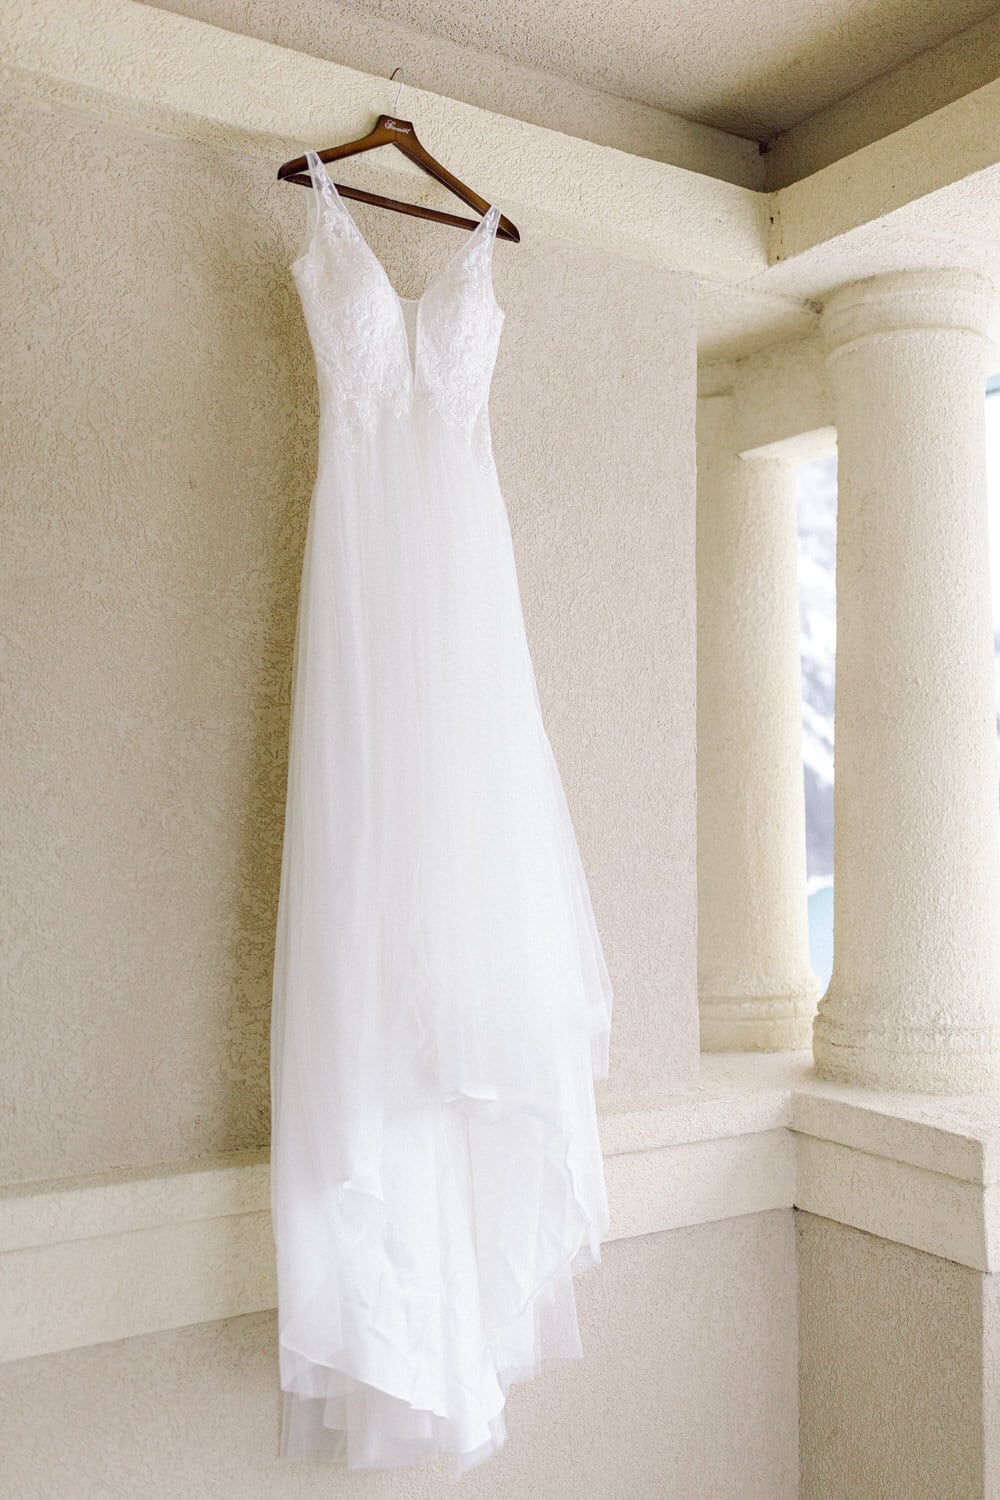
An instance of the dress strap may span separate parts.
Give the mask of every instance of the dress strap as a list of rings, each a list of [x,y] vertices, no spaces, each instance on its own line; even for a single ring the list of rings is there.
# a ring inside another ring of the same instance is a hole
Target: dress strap
[[[480,248],[474,252],[476,261],[489,286],[490,292],[493,293],[493,251],[496,240],[496,232],[501,214],[499,206],[494,204],[490,206],[473,234],[473,238],[479,241]]]
[[[497,230],[501,213],[500,207],[494,204],[489,207],[481,222],[482,239],[484,248],[482,253],[488,266],[492,267],[493,251],[497,236]]]
[[[326,167],[315,150],[307,149],[305,153],[313,188],[310,194],[310,207],[309,230],[310,236],[314,233],[326,207],[344,216],[345,212],[334,185]]]

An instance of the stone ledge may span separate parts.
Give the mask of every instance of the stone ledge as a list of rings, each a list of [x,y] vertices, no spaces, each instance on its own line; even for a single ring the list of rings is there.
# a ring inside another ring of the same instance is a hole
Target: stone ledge
[[[879,1093],[816,1080],[810,1054],[704,1054],[698,1087],[640,1099],[611,1099],[602,1104],[600,1124],[611,1210],[610,1240],[775,1209],[797,1207],[986,1272],[1000,1271],[1000,1093],[959,1098]],[[0,1360],[4,1361],[267,1309],[275,1305],[267,1152],[250,1152],[129,1171],[13,1186],[0,1191]]]
[[[277,164],[305,146],[360,136],[370,128],[374,113],[390,107],[394,91],[387,79],[131,0],[79,0],[70,7],[56,0],[10,0],[0,35],[0,87],[3,91],[85,111],[106,120],[256,157],[267,163],[269,183],[276,185]],[[733,283],[766,267],[767,198],[748,188],[505,116],[415,87],[406,88],[407,109],[436,154],[469,182],[490,183],[490,191],[526,234],[541,232],[593,244],[668,268]],[[365,188],[440,205],[443,191],[392,152],[375,152],[354,170]]]
[[[994,274],[993,232],[1000,181],[1000,79],[993,82],[771,194],[582,139],[413,87],[406,90],[410,109],[442,158],[454,162],[467,181],[486,181],[525,232],[561,236],[692,276],[748,319],[745,335],[758,321],[787,337],[803,329],[794,313],[834,285],[905,265],[963,264]],[[387,108],[392,91],[385,79],[133,0],[8,0],[0,40],[0,92],[82,110],[106,120],[264,159],[271,166],[311,141],[347,139],[369,128],[375,101]],[[377,153],[364,165],[365,185],[384,192],[422,192],[428,202],[437,190],[402,170],[393,153]],[[885,253],[890,239],[890,264],[870,264]]]

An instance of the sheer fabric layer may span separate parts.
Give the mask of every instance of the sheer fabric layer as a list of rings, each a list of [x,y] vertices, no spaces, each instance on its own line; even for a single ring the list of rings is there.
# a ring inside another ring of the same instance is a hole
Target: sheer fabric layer
[[[295,646],[289,768],[275,963],[272,1032],[272,1206],[278,1266],[282,1451],[292,1458],[323,1450],[354,1468],[395,1467],[446,1454],[452,1478],[488,1457],[505,1441],[504,1394],[549,1359],[581,1357],[572,1277],[597,1262],[609,1219],[592,1081],[607,1075],[612,994],[569,812],[542,718],[524,625],[507,514],[492,460],[486,402],[499,330],[475,263],[482,241],[470,238],[471,281],[420,300],[419,318],[377,298],[394,293],[373,271],[349,226],[336,220],[349,260],[327,281],[327,244],[297,272],[316,354],[321,403],[319,466],[310,510]],[[433,389],[435,339],[442,348],[449,328],[457,342],[479,347],[480,366],[465,403]],[[360,341],[343,333],[354,299],[366,308],[369,329],[395,322],[398,346],[371,365]],[[351,356],[388,397],[345,404],[341,392]],[[324,190],[313,228],[340,209]],[[467,272],[459,255],[442,281]]]

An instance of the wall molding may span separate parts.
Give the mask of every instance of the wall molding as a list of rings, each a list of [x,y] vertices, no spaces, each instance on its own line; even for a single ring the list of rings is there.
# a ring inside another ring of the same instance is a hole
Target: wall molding
[[[1000,1271],[1000,1093],[957,1098],[879,1093],[816,1080],[810,1054],[703,1054],[699,1086],[660,1097],[607,1102],[599,1117],[611,1211],[610,1240],[782,1208],[802,1209],[988,1273]],[[276,1304],[267,1152],[248,1152],[144,1169],[12,1186],[0,1191],[0,1356],[3,1362],[271,1308]]]
[[[54,0],[8,0],[0,40],[0,86],[23,95],[84,109],[105,120],[244,154],[275,165],[310,144],[352,138],[371,128],[374,101],[386,98],[386,79],[131,0],[79,0],[71,7]],[[492,194],[524,232],[549,233],[681,271],[733,282],[767,265],[766,195],[725,181],[576,137],[417,88],[407,87],[408,110],[439,157],[468,182],[490,182]],[[422,179],[396,152],[378,152],[352,166],[355,180],[379,192],[440,205],[453,200],[428,177]]]
[[[408,90],[410,109],[439,154],[469,181],[491,181],[495,196],[528,233],[549,233],[671,269],[737,299],[748,340],[756,323],[768,324],[843,282],[908,265],[963,265],[989,275],[1000,274],[994,231],[1000,184],[1000,80],[994,80],[792,184],[768,193],[553,130],[415,87]],[[7,0],[0,42],[0,91],[88,111],[103,119],[241,153],[273,164],[308,142],[349,138],[369,128],[374,101],[386,95],[386,79],[133,0]],[[403,172],[393,153],[375,153],[361,167],[367,187],[443,201],[440,189]]]

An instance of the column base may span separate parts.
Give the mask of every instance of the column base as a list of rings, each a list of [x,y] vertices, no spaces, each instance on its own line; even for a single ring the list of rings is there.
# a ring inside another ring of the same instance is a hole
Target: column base
[[[815,1017],[812,1029],[812,1047],[817,1077],[830,1081],[856,1084],[883,1090],[955,1095],[1000,1091],[1000,1028],[987,1025],[976,1027],[926,1027],[889,1025],[863,1026],[837,1021],[821,1010]]]
[[[818,983],[797,993],[740,997],[729,995],[699,996],[700,1048],[702,1052],[735,1051],[760,1051],[775,1052],[808,1050],[811,1044],[813,1023],[821,990]]]

